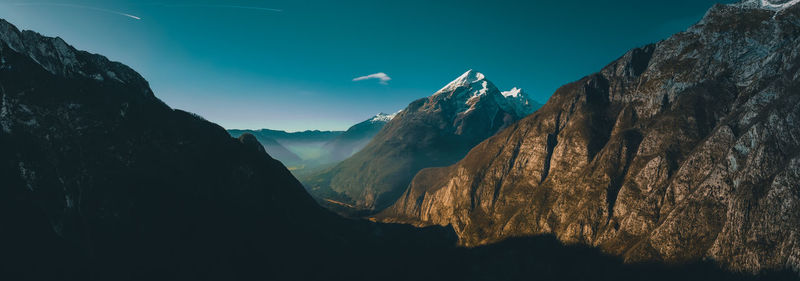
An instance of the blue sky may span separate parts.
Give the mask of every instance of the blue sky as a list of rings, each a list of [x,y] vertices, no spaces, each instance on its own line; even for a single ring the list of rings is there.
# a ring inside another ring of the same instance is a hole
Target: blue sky
[[[78,48],[101,54],[133,67],[149,81],[157,96],[173,107],[195,112],[227,128],[269,128],[295,131],[309,129],[342,130],[379,112],[392,112],[402,109],[411,101],[431,94],[468,69],[481,71],[502,90],[520,86],[538,101],[545,102],[558,87],[596,71],[631,48],[660,40],[693,24],[716,2],[734,2],[701,0],[507,1],[440,0],[368,1],[333,0],[229,1],[66,0],[52,1],[0,0],[0,16],[23,29],[32,29],[49,36],[59,36]],[[357,77],[378,73],[377,78],[354,81]]]

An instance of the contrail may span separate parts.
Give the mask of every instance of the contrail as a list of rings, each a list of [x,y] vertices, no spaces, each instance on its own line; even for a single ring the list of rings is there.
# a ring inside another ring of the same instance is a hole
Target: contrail
[[[141,20],[141,18],[137,16],[125,13],[112,10],[95,7],[71,4],[61,3],[13,3],[10,5],[19,6],[47,6],[66,7],[92,10],[104,12],[123,16],[131,18],[137,20]]]
[[[281,9],[268,8],[264,7],[250,6],[228,5],[201,4],[152,4],[155,5],[167,7],[186,8],[219,8],[238,9],[255,10],[275,12],[283,12],[283,10]]]

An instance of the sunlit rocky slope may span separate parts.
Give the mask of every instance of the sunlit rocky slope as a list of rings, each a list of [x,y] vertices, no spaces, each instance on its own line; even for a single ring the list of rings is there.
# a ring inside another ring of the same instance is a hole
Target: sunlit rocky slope
[[[477,146],[463,160],[449,167],[422,170],[415,178],[398,202],[379,216],[382,220],[420,225],[452,225],[463,245],[477,246],[513,237],[554,233],[563,242],[589,244],[630,261],[686,262],[705,259],[717,261],[732,269],[747,271],[800,267],[800,5],[781,9],[764,8],[751,0],[740,4],[714,6],[698,24],[661,42],[632,50],[600,71],[560,88],[540,110]]]

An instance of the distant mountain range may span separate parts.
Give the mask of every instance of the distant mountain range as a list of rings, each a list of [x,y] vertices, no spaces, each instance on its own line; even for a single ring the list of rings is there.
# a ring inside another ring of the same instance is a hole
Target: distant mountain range
[[[343,133],[343,131],[323,131],[313,130],[298,132],[289,132],[278,130],[265,129],[255,130],[249,130],[231,129],[227,131],[234,137],[238,137],[246,133],[252,134],[265,146],[271,143],[277,143],[280,147],[266,147],[268,152],[280,161],[289,166],[301,165],[303,161],[318,159],[324,157],[323,146]],[[280,151],[287,151],[291,153],[287,154]]]
[[[331,168],[300,178],[312,194],[330,207],[344,213],[372,212],[389,206],[400,196],[416,173],[423,168],[450,165],[462,158],[472,147],[518,120],[535,111],[540,105],[529,99],[524,92],[516,88],[511,91],[501,92],[480,72],[469,70],[431,96],[413,102],[389,122],[364,149]]]
[[[380,113],[369,119],[353,126],[343,133],[325,144],[322,149],[328,153],[328,160],[332,163],[339,162],[351,156],[365,147],[374,136],[390,121],[400,112],[392,114]]]
[[[274,158],[280,161],[285,165],[290,166],[300,165],[304,161],[299,156],[288,149],[272,138],[261,136],[263,137],[256,137],[260,144],[265,148],[267,153]],[[237,134],[231,133],[231,135],[238,138],[245,134],[251,134],[249,133],[245,133]]]
[[[269,138],[282,142],[314,143],[322,142],[326,142],[342,134],[345,131],[330,131],[310,130],[298,132],[290,132],[278,130],[265,129],[255,130],[246,130],[232,129],[228,131],[232,134],[240,135],[246,133],[252,134],[258,138],[262,137]]]
[[[355,125],[344,131],[314,131],[290,132],[266,129],[256,130],[246,130],[232,129],[227,131],[235,138],[247,133],[254,135],[265,147],[268,153],[292,169],[294,173],[301,173],[325,165],[339,162],[361,150],[396,114],[380,113],[368,119]]]

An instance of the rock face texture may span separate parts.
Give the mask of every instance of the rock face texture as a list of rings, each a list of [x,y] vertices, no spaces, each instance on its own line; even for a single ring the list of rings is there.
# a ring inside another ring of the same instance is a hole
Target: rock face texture
[[[785,268],[800,269],[800,6],[791,6],[778,11],[751,5],[715,5],[698,24],[659,43],[632,50],[597,73],[560,88],[540,110],[478,145],[462,160],[450,167],[421,170],[397,203],[376,217],[385,221],[410,223],[418,225],[452,225],[464,246],[477,246],[513,237],[552,234],[563,242],[588,244],[631,261],[685,262],[706,259],[716,261],[731,269],[745,271]]]
[[[382,209],[390,205],[400,196],[416,173],[423,168],[450,165],[462,158],[474,146],[509,125],[534,111],[538,106],[519,91],[501,92],[479,72],[469,70],[433,95],[413,102],[389,122],[364,149],[334,167],[304,179],[304,183],[313,195],[324,200],[333,200],[354,209],[369,212]]]

